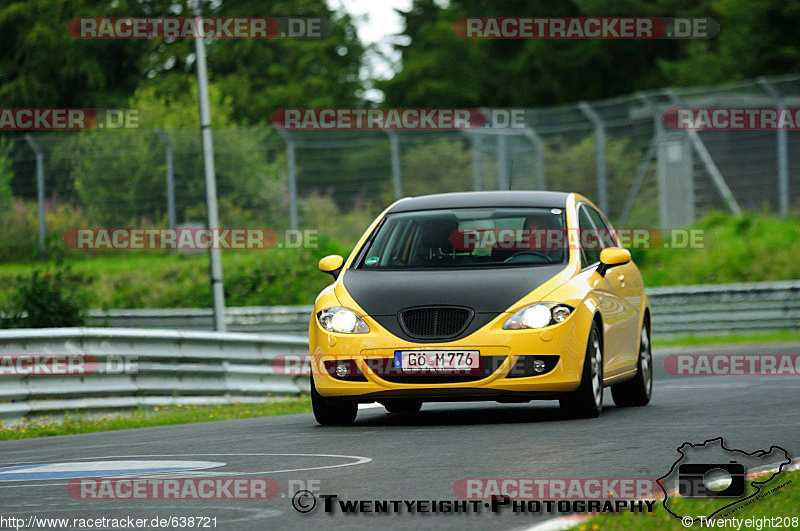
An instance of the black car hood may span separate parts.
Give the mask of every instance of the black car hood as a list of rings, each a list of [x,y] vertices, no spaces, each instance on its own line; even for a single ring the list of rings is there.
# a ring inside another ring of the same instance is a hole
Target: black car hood
[[[350,269],[345,272],[343,282],[347,291],[365,312],[398,337],[411,340],[403,331],[397,319],[398,313],[407,308],[423,306],[460,306],[472,309],[475,313],[475,317],[467,328],[456,339],[467,336],[493,319],[523,297],[563,270],[567,264],[555,264],[531,267],[509,267],[488,269],[482,268],[454,270],[417,270],[389,271]]]

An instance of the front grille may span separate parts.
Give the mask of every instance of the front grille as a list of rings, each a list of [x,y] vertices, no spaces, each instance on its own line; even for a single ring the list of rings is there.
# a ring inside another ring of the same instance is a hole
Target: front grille
[[[473,317],[473,312],[470,308],[456,307],[421,307],[402,311],[399,315],[399,322],[404,332],[411,337],[422,339],[442,339],[455,337],[464,331]]]

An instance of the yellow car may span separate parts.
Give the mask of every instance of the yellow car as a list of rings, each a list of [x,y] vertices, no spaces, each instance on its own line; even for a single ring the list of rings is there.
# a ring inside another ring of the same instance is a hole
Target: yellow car
[[[318,266],[336,280],[318,295],[309,326],[312,404],[316,421],[324,425],[348,425],[356,419],[358,403],[381,402],[390,413],[417,413],[424,402],[482,400],[523,403],[535,399],[556,400],[571,417],[597,417],[603,409],[603,387],[610,387],[617,406],[644,406],[651,400],[652,384],[650,337],[651,312],[640,273],[605,216],[588,199],[575,193],[512,191],[449,193],[402,199],[389,206],[368,228],[346,261],[340,256],[326,256]]]

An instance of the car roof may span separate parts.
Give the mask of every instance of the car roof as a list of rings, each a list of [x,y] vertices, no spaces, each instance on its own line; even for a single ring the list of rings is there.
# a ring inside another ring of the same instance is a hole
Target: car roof
[[[390,209],[388,213],[451,208],[513,207],[565,208],[569,193],[548,191],[483,191],[479,192],[463,192],[436,194],[403,199],[399,201]]]

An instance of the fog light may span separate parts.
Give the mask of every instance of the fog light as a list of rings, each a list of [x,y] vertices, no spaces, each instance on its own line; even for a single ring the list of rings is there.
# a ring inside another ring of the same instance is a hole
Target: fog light
[[[546,365],[544,361],[540,359],[534,359],[532,365],[533,371],[537,373],[541,373],[545,371],[546,367]]]
[[[339,363],[336,367],[335,372],[337,377],[341,378],[345,378],[346,377],[350,374],[350,370],[347,363]]]

